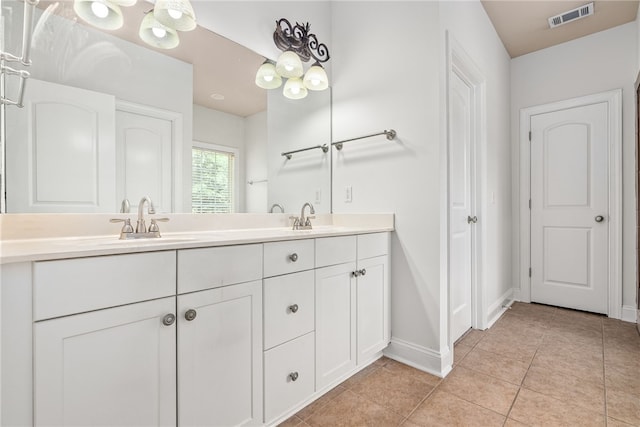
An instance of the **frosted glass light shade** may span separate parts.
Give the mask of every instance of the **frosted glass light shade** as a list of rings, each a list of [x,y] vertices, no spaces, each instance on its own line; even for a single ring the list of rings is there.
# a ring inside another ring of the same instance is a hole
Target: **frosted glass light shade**
[[[122,12],[118,5],[108,0],[74,0],[73,8],[75,12],[81,19],[98,28],[109,30],[115,30],[121,28],[124,22]]]
[[[306,97],[308,93],[307,89],[304,85],[302,80],[298,76],[293,78],[289,78],[285,84],[283,91],[284,96],[290,99],[301,99]]]
[[[139,36],[144,42],[154,47],[162,49],[172,49],[179,45],[179,39],[176,30],[165,26],[156,20],[153,13],[147,13],[143,19],[139,31]]]
[[[306,72],[303,81],[304,85],[307,89],[315,91],[320,91],[324,90],[328,88],[328,77],[323,67],[316,63]]]
[[[282,78],[277,74],[276,69],[274,64],[266,60],[259,68],[257,72],[255,81],[256,85],[264,89],[274,89],[280,87],[282,84]]]
[[[191,3],[187,0],[157,0],[154,7],[153,12],[154,15],[157,20],[164,25],[179,31],[190,31],[196,28],[196,23],[195,14]]]
[[[280,56],[277,61],[276,65],[276,69],[277,73],[283,77],[288,78],[294,78],[301,77],[304,72],[302,63],[299,57],[295,52],[291,51],[284,51]]]
[[[137,0],[110,0],[114,3],[122,7],[129,7],[135,5],[135,4]]]

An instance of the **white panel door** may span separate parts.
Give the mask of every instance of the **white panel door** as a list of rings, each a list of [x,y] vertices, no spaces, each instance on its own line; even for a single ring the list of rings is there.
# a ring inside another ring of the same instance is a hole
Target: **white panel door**
[[[162,322],[165,315],[175,313],[175,296],[162,299],[80,314],[35,323],[34,331],[34,413],[36,426],[143,426],[176,425],[176,354],[175,349],[176,331],[175,322],[167,326]]]
[[[151,116],[152,111],[146,114],[118,110],[116,114],[116,161],[117,185],[116,190],[118,205],[125,198],[129,200],[132,210],[137,209],[137,205],[141,198],[146,195],[150,196],[158,213],[172,211],[172,160],[173,132],[171,120]]]
[[[471,88],[455,73],[450,73],[449,110],[449,209],[450,221],[449,240],[450,260],[449,271],[451,322],[452,341],[456,342],[472,325],[472,307],[471,303],[472,275],[472,228],[475,223],[471,218],[475,217],[472,194],[472,182],[471,141]]]
[[[388,270],[388,255],[358,261],[359,275],[357,279],[357,364],[370,360],[378,352],[385,348],[389,343],[389,323],[387,307],[389,303]]]
[[[263,420],[262,363],[262,281],[255,281],[198,292],[178,296],[178,410],[180,426],[218,426],[261,425]],[[188,321],[190,309],[195,317]]]
[[[608,273],[608,145],[607,103],[601,103],[531,116],[531,197],[532,201],[531,216],[531,301],[600,313],[607,313]]]
[[[7,213],[58,212],[113,212],[115,205],[115,150],[114,137],[115,115],[115,98],[109,95],[29,78],[26,88],[24,109],[10,108],[6,110],[7,122],[6,166],[7,174]]]
[[[321,268],[316,270],[316,379],[316,390],[319,390],[338,379],[356,366],[356,281],[352,274],[356,269],[355,261],[335,266]]]

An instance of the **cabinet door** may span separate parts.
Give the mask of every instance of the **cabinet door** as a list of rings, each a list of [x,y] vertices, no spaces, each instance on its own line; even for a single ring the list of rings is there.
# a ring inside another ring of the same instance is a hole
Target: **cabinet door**
[[[257,425],[262,424],[262,285],[260,280],[246,283],[187,294],[178,296],[178,404],[179,426],[218,426]]]
[[[176,333],[175,322],[167,326],[162,322],[165,315],[175,313],[175,297],[161,299],[70,316],[36,323],[34,329],[34,380],[35,390],[34,405],[35,425],[96,425],[127,426],[174,425],[176,417],[176,356],[175,347]]]
[[[357,279],[357,364],[368,361],[378,352],[386,347],[389,342],[389,283],[388,258],[386,255],[357,261],[360,274]]]
[[[356,298],[355,279],[352,275],[356,266],[354,262],[323,268],[316,270],[316,390],[320,390],[345,374],[356,366],[356,317]]]

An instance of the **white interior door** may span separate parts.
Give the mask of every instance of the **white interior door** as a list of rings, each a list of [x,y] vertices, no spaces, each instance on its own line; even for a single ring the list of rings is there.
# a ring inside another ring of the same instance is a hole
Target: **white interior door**
[[[146,195],[150,196],[158,213],[172,211],[172,158],[173,132],[171,120],[160,117],[154,117],[152,110],[144,113],[117,110],[116,115],[116,175],[117,180],[116,195],[119,208],[121,200],[127,198],[134,212],[140,199]]]
[[[12,213],[62,212],[113,212],[115,203],[115,155],[114,138],[115,98],[110,95],[42,81],[30,78],[25,91],[25,108],[11,108],[6,110],[7,122],[6,132],[7,136],[6,152],[7,212]]]
[[[607,103],[594,104],[531,116],[531,301],[600,313],[607,313],[608,277],[609,254],[608,249],[608,186],[608,116]]]
[[[450,75],[449,104],[449,207],[450,222],[449,241],[450,254],[449,261],[450,304],[451,314],[451,334],[454,342],[472,326],[472,249],[473,227],[477,220],[474,205],[473,191],[472,134],[472,88],[453,71]]]

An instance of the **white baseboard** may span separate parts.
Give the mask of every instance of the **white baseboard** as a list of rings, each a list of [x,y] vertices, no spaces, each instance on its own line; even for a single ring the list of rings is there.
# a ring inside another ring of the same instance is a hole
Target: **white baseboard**
[[[530,296],[528,295],[524,295],[521,288],[514,288],[512,289],[513,293],[513,300],[526,303],[530,303]]]
[[[487,321],[486,328],[490,328],[508,309],[513,303],[515,299],[514,296],[515,291],[513,288],[508,290],[502,295],[493,303],[489,307],[487,315]]]
[[[439,377],[443,378],[452,370],[452,353],[448,348],[446,354],[440,353],[428,348],[396,338],[392,338],[390,345],[384,351],[384,355],[392,359]]]
[[[621,320],[628,322],[634,323],[638,322],[637,321],[638,316],[640,316],[640,310],[638,310],[634,307],[632,306],[624,305],[622,306],[621,315]]]

